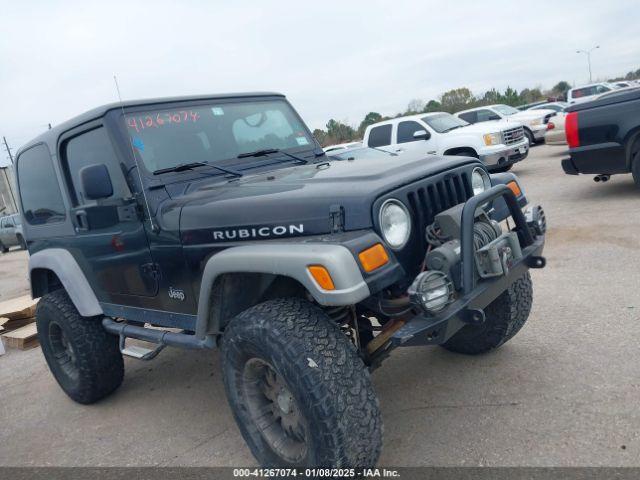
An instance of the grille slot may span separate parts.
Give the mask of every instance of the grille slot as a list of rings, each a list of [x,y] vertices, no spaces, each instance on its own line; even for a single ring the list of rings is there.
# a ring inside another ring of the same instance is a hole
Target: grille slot
[[[421,252],[425,251],[427,246],[424,232],[427,226],[431,224],[437,214],[454,206],[466,202],[472,195],[472,191],[468,172],[460,172],[455,174],[448,174],[426,184],[416,185],[405,189],[407,203],[416,229],[415,234],[419,241]]]
[[[523,127],[517,127],[515,128],[507,129],[502,132],[504,144],[507,145],[511,145],[520,142],[524,136],[524,131]]]

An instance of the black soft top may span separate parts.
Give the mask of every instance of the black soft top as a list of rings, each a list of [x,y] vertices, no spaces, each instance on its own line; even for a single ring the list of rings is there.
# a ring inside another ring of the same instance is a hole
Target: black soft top
[[[19,156],[21,152],[34,145],[40,143],[46,143],[53,149],[60,134],[66,131],[88,122],[102,117],[111,110],[130,107],[182,102],[186,101],[203,100],[262,97],[272,97],[277,96],[285,98],[283,94],[274,92],[249,92],[247,93],[235,93],[185,96],[162,97],[158,98],[131,100],[107,104],[94,108],[53,127],[25,144],[18,150],[17,155]]]

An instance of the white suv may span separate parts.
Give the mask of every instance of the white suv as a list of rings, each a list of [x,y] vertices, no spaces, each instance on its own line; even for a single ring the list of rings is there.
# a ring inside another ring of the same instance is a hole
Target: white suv
[[[469,123],[475,124],[481,122],[501,120],[509,122],[515,122],[524,126],[524,132],[529,141],[530,145],[543,141],[549,119],[557,113],[553,110],[541,109],[520,111],[510,106],[502,104],[497,104],[465,110],[454,114]]]
[[[396,153],[407,151],[418,151],[426,154],[443,155],[459,155],[476,157],[485,163],[488,169],[494,171],[505,171],[510,169],[513,164],[527,157],[529,145],[522,126],[518,124],[502,122],[490,122],[477,125],[472,125],[448,113],[438,112],[401,117],[367,126],[363,141],[364,147],[377,148]]]

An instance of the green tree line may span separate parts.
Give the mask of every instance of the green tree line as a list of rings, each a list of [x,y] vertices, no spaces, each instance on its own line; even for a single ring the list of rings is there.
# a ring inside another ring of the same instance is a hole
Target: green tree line
[[[369,125],[392,118],[422,113],[443,111],[453,113],[470,108],[498,103],[510,105],[515,107],[549,99],[565,99],[567,91],[573,87],[566,81],[561,81],[549,90],[543,90],[539,87],[522,89],[520,92],[508,86],[504,91],[499,91],[493,88],[476,97],[467,87],[456,88],[445,92],[436,99],[426,101],[419,99],[414,99],[409,102],[405,111],[400,112],[393,116],[384,116],[377,112],[369,112],[356,128],[343,121],[339,121],[333,118],[328,121],[325,129],[315,129],[313,134],[323,147],[362,139],[365,130]],[[627,72],[626,76],[617,78],[609,81],[630,80],[640,78],[640,70]]]

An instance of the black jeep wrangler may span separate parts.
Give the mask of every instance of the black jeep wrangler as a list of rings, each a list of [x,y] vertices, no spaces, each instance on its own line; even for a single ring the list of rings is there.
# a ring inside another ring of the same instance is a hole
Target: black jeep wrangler
[[[225,388],[236,421],[253,454],[264,466],[374,466],[382,447],[382,421],[369,373],[397,346],[437,344],[457,353],[478,354],[494,349],[513,337],[527,320],[533,299],[529,268],[543,268],[544,214],[540,207],[524,209],[527,202],[514,174],[489,175],[475,158],[391,154],[373,149],[350,150],[328,158],[298,115],[281,94],[255,93],[132,101],[100,107],[49,130],[19,150],[16,170],[25,235],[31,256],[29,266],[33,298],[40,297],[36,323],[45,359],[63,390],[75,401],[90,404],[112,393],[123,382],[123,354],[149,361],[167,346],[194,349],[220,349]]]

